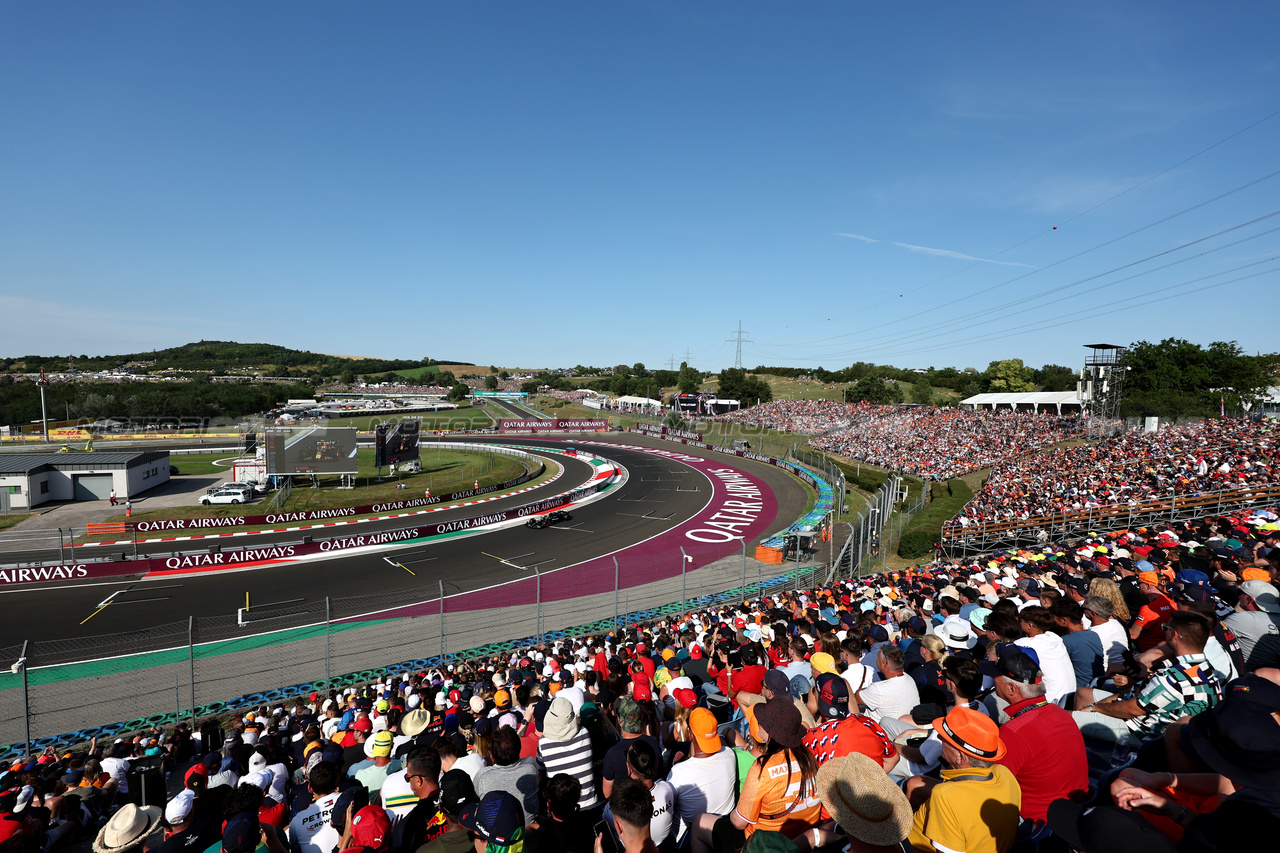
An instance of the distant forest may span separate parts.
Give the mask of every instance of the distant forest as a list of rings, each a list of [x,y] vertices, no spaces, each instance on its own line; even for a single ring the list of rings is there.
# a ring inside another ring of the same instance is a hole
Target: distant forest
[[[317,378],[336,377],[349,372],[361,375],[440,365],[464,364],[468,362],[424,358],[419,360],[353,359],[292,349],[272,344],[202,341],[151,352],[96,356],[85,355],[0,357],[0,372],[65,372],[73,368],[80,371],[93,372],[118,369],[132,364],[149,363],[144,372],[175,371],[196,371],[223,374],[252,369],[261,370],[265,375],[302,376]]]

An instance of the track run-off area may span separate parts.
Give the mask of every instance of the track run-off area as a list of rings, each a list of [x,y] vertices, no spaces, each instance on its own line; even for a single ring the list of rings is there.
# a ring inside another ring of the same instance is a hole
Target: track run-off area
[[[626,473],[617,483],[569,508],[573,521],[540,529],[526,528],[522,518],[470,525],[457,522],[536,502],[542,493],[510,496],[491,505],[454,508],[425,522],[401,517],[348,523],[340,531],[315,530],[313,536],[369,537],[342,550],[297,557],[283,555],[231,565],[222,554],[241,547],[286,550],[299,539],[297,530],[252,534],[224,543],[222,552],[191,554],[190,549],[204,542],[151,542],[139,546],[140,556],[166,560],[164,566],[137,577],[84,578],[0,588],[9,637],[19,640],[73,639],[138,630],[193,617],[225,615],[363,594],[385,593],[391,605],[358,618],[382,619],[418,615],[438,605],[439,591],[449,584],[449,612],[480,611],[530,602],[536,593],[544,603],[614,590],[614,557],[652,566],[652,571],[630,572],[627,583],[637,585],[707,564],[753,546],[754,542],[802,514],[807,498],[805,485],[772,466],[637,435],[621,437],[602,435],[554,439],[466,436],[467,443],[500,443],[538,453],[576,447],[619,465]],[[556,459],[567,466],[557,492],[590,480],[591,466],[558,453]],[[683,550],[692,558],[688,567],[665,558]]]

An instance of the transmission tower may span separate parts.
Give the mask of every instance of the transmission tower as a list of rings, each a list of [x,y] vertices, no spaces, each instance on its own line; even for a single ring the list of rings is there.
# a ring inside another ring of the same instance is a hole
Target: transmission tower
[[[745,338],[746,332],[743,331],[741,321],[739,321],[737,332],[732,338],[725,340],[736,344],[735,368],[739,369],[743,369],[742,358],[742,347],[743,343],[753,343],[755,342]]]

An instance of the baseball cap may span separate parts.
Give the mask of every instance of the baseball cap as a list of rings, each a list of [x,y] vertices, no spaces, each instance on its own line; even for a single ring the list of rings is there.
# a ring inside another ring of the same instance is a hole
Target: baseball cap
[[[1022,651],[1012,651],[998,657],[995,667],[998,674],[1017,682],[1025,684],[1036,683],[1042,681],[1042,673],[1039,666],[1032,658]]]
[[[489,843],[500,846],[509,846],[515,839],[515,834],[524,827],[523,810],[519,801],[505,791],[490,791],[478,803],[466,805],[458,816],[458,822],[464,827],[476,833]]]
[[[697,695],[695,691],[691,689],[683,687],[679,687],[670,692],[675,701],[685,708],[690,709],[694,708],[697,703]]]
[[[393,735],[388,731],[384,730],[378,732],[372,739],[373,746],[370,751],[372,757],[390,757],[393,745]]]
[[[817,652],[811,656],[809,662],[812,668],[819,674],[836,672],[834,659],[830,654],[823,652]]]
[[[372,721],[367,717],[357,717],[352,723],[350,728],[354,730],[366,733],[370,733],[372,730]]]
[[[721,749],[722,743],[718,731],[718,723],[713,713],[705,708],[695,708],[688,717],[688,725],[700,749],[708,753],[716,753]]]
[[[1280,593],[1274,585],[1260,580],[1250,580],[1240,585],[1239,589],[1243,593],[1253,598],[1259,609],[1268,613],[1280,613]]]
[[[387,812],[381,806],[371,805],[358,810],[352,819],[352,837],[355,846],[367,847],[375,850],[380,850],[387,846],[391,835],[391,823]]]
[[[634,734],[641,732],[643,728],[642,717],[642,711],[639,701],[629,696],[624,696],[617,700],[616,710],[619,726],[623,732]]]
[[[765,674],[763,681],[764,686],[776,695],[783,695],[789,692],[789,681],[785,673],[778,669],[769,669]]]
[[[500,689],[495,694],[494,699],[495,707],[499,710],[506,710],[510,709],[512,700],[509,692],[504,689]]]
[[[442,811],[451,816],[456,818],[466,805],[478,803],[479,799],[477,795],[471,778],[464,770],[454,769],[443,774],[440,779],[440,797],[439,806]]]
[[[849,694],[847,682],[839,675],[824,673],[817,678],[817,704],[819,713],[830,720],[843,719],[849,715]]]

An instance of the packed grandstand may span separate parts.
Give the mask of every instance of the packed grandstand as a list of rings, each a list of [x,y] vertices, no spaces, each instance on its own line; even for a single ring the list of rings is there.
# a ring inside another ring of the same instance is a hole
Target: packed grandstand
[[[1009,410],[975,411],[952,408],[899,406],[825,401],[782,400],[716,418],[724,422],[813,435],[810,444],[815,448],[924,479],[943,480],[995,465],[1014,456],[1037,451],[1080,436],[1084,426],[1081,418]]]
[[[1027,452],[1079,435],[1074,421],[1055,417],[806,403],[734,414],[733,420],[783,418],[839,448],[859,440],[885,464],[927,454],[917,467],[947,477],[982,461],[994,474],[962,515],[966,523],[1206,491],[1239,490],[1238,509],[1221,516],[1091,534],[1085,538],[951,559],[621,627],[608,634],[560,639],[203,721],[10,762],[0,779],[0,845],[32,853],[90,838],[97,853],[161,850],[322,853],[360,848],[376,851],[800,850],[1049,851],[1221,850],[1225,840],[1273,838],[1280,822],[1280,507],[1249,498],[1250,490],[1274,483],[1274,429],[1266,422],[1222,421],[1141,433],[1035,454]],[[142,790],[149,773],[167,780],[168,794]],[[927,452],[904,436],[929,436]]]

